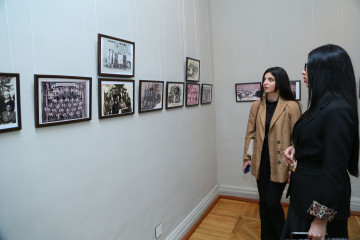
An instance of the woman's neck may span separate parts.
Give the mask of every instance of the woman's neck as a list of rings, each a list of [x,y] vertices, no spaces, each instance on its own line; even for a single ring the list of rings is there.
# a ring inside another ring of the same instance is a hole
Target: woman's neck
[[[277,101],[279,97],[279,93],[278,92],[275,92],[271,93],[267,93],[266,96],[267,101],[272,102],[273,102]]]

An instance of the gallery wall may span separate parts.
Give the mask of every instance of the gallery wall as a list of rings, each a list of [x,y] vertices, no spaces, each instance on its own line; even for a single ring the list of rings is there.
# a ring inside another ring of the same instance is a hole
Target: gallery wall
[[[0,72],[20,73],[22,130],[0,134],[0,240],[78,239],[105,240],[133,239],[150,240],[155,239],[155,227],[161,223],[163,234],[159,239],[165,239],[184,219],[192,210],[216,185],[215,104],[211,104],[138,114],[138,80],[176,81],[184,82],[186,56],[200,60],[201,68],[200,83],[213,84],[212,31],[211,27],[210,4],[208,0],[103,0],[72,0],[56,1],[34,0],[2,0],[0,4]],[[135,42],[135,82],[135,115],[98,120],[97,71],[97,33]],[[34,74],[82,76],[92,78],[92,121],[35,129],[34,112]]]
[[[302,80],[302,76],[301,72],[307,59],[307,54],[313,49],[323,44],[332,43],[340,45],[346,49],[352,59],[357,81],[359,81],[360,73],[360,1],[356,0],[260,0],[244,0],[240,1],[232,0],[225,1],[211,0],[214,56],[214,76],[216,87],[216,124],[218,175],[218,181],[224,194],[228,194],[249,197],[257,197],[257,190],[255,178],[249,174],[242,174],[242,161],[244,141],[249,111],[252,103],[235,103],[234,87],[235,83],[260,82],[264,72],[268,67],[280,66],[286,69],[291,80]],[[360,211],[360,180],[352,177],[352,210]],[[301,98],[302,108],[305,112],[307,105],[307,89],[302,81]]]

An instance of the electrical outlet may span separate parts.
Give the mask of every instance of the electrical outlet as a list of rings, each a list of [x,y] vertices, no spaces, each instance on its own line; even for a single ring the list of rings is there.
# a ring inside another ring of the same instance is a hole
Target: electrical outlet
[[[155,229],[155,236],[157,240],[162,234],[162,224],[160,223]]]

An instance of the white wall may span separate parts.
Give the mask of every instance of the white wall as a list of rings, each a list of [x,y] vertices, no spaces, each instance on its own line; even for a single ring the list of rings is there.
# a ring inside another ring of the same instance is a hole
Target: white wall
[[[155,226],[162,222],[164,233],[160,239],[164,239],[216,185],[215,104],[137,114],[138,80],[184,81],[186,56],[201,60],[201,83],[213,83],[212,42],[210,7],[209,0],[101,0],[70,0],[56,1],[34,0],[1,0],[0,5],[0,72],[20,73],[21,93],[22,131],[0,134],[1,158],[0,156],[0,239],[5,240],[57,240],[89,239],[93,240],[146,239],[155,239]],[[136,95],[135,115],[102,120],[98,120],[97,87],[97,37],[100,33],[136,42],[136,65],[135,69]],[[87,122],[36,129],[34,125],[34,74],[72,75],[92,77],[92,120]]]
[[[291,0],[240,0],[229,0],[223,1],[211,0],[214,55],[214,75],[216,88],[216,117],[218,176],[218,182],[226,188],[243,195],[256,193],[256,184],[254,176],[242,174],[242,162],[244,139],[249,111],[252,103],[236,103],[234,92],[235,83],[260,82],[263,72],[268,68],[274,66],[280,66],[286,69],[291,80],[302,80],[301,73],[309,51],[323,44],[332,43],[343,46],[350,54],[355,69],[356,79],[360,77],[360,0]],[[353,195],[352,202],[353,210],[360,211],[360,180],[352,178]],[[307,89],[303,83],[301,101],[304,111],[307,105]]]

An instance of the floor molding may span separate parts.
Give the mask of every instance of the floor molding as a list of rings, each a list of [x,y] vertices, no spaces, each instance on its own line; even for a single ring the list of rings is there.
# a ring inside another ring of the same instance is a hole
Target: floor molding
[[[192,228],[197,227],[205,217],[204,213],[208,212],[216,203],[218,198],[219,192],[219,185],[216,185],[200,202],[189,214],[179,225],[172,233],[170,233],[166,240],[176,240],[181,239],[190,232]]]

